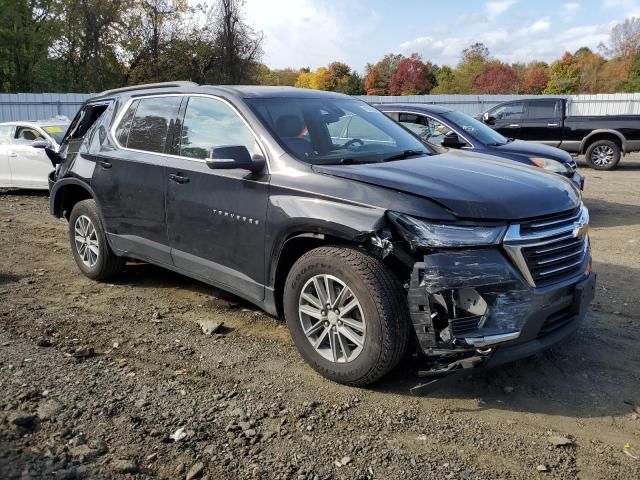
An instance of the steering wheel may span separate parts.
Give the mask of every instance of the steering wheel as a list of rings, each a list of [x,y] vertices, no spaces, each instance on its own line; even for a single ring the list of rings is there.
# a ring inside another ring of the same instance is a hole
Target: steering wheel
[[[358,138],[353,138],[342,145],[342,148],[349,148],[353,146],[358,143],[361,145],[359,146],[364,146],[365,144],[366,143],[362,140]]]

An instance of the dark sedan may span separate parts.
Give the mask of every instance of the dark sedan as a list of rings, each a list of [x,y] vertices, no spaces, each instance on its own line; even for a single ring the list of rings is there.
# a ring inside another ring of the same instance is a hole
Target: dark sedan
[[[569,153],[554,147],[507,138],[479,121],[463,113],[445,107],[419,104],[379,104],[375,106],[392,118],[411,130],[426,142],[448,148],[468,150],[516,161],[560,174],[568,178],[582,190],[584,186],[584,178],[576,170],[576,163]]]

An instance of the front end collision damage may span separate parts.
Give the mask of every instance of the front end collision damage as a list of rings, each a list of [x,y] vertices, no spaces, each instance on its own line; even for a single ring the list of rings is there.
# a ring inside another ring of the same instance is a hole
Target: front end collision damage
[[[418,353],[424,361],[421,376],[437,379],[460,370],[503,363],[523,357],[545,348],[565,337],[576,329],[593,295],[595,275],[587,270],[579,279],[574,278],[546,289],[537,289],[531,285],[501,245],[461,248],[438,247],[426,249],[417,245],[395,222],[397,215],[387,212],[388,224],[379,230],[361,233],[356,240],[369,252],[386,261],[394,260],[408,269],[404,275],[411,320],[417,341]],[[547,331],[546,325],[552,321],[556,322],[553,331]],[[585,265],[591,262],[587,257]]]

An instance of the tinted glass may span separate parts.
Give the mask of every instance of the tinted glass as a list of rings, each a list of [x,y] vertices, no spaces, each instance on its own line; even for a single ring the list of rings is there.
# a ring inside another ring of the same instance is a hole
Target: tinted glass
[[[116,138],[119,144],[126,147],[128,142],[129,134],[132,121],[139,103],[137,99],[136,101],[132,102],[127,111],[118,125],[116,129]]]
[[[188,157],[203,159],[209,158],[212,148],[223,146],[245,146],[251,154],[259,152],[255,139],[251,131],[233,109],[222,101],[204,97],[191,97],[188,102],[181,134],[180,145],[180,155]]]
[[[524,102],[519,102],[501,106],[497,108],[491,112],[491,116],[498,120],[503,119],[507,120],[510,119],[522,118],[524,115]]]
[[[399,117],[400,122],[419,136],[423,140],[435,145],[441,145],[446,135],[450,130],[447,126],[431,118],[425,116],[405,113],[401,113]]]
[[[378,110],[361,101],[353,99],[327,96],[319,98],[263,98],[247,99],[247,102],[265,125],[284,148],[297,158],[315,164],[342,164],[384,161],[390,157],[395,157],[408,150],[422,152],[426,155],[432,153],[414,136]]]
[[[170,97],[161,97],[141,99],[133,119],[127,145],[128,148],[151,152],[164,153],[165,146],[170,125],[172,124],[177,115],[181,99],[178,95]]]
[[[556,105],[557,101],[553,100],[547,100],[543,101],[535,101],[529,102],[528,108],[527,117],[531,119],[543,119],[554,118],[556,114]]]
[[[463,113],[455,111],[444,113],[443,117],[450,121],[452,125],[457,127],[464,132],[470,134],[482,143],[486,145],[497,146],[506,144],[509,141],[505,137],[483,123]]]

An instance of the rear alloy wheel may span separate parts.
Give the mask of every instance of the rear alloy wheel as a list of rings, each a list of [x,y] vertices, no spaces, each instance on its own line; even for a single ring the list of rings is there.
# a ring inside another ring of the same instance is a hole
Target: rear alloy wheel
[[[590,167],[599,170],[611,170],[615,168],[620,160],[621,152],[620,147],[615,142],[608,140],[599,140],[589,146],[585,154],[586,160]]]
[[[115,255],[107,241],[98,212],[96,203],[92,198],[75,204],[69,217],[69,238],[75,262],[84,275],[95,280],[105,280],[114,276],[122,270],[126,260]]]
[[[363,386],[374,382],[390,371],[399,361],[406,351],[409,334],[409,317],[405,292],[397,278],[382,261],[356,249],[339,247],[321,247],[310,251],[297,260],[288,275],[285,285],[283,301],[285,317],[293,340],[304,359],[317,371],[331,380],[350,385]]]

